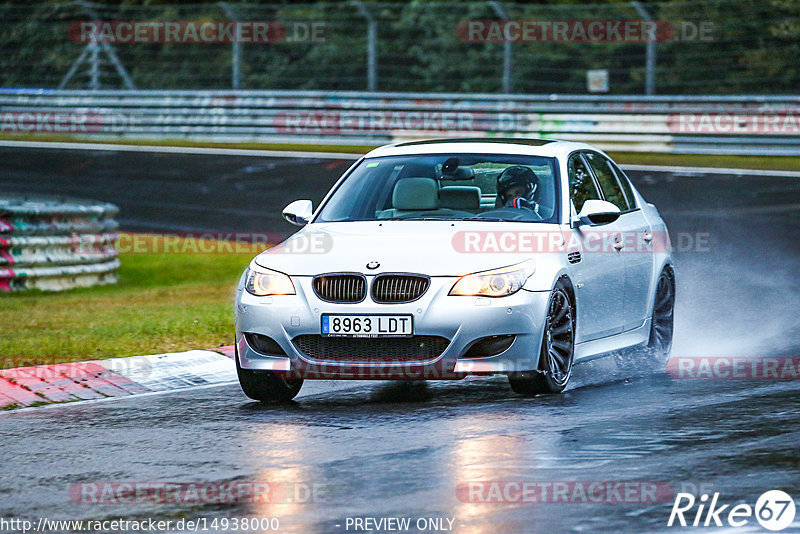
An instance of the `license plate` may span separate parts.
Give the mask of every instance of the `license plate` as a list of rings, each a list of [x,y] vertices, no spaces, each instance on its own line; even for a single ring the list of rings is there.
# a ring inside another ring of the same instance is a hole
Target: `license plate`
[[[323,336],[338,337],[409,337],[413,335],[413,317],[409,315],[351,315],[323,314],[321,320],[321,332]]]

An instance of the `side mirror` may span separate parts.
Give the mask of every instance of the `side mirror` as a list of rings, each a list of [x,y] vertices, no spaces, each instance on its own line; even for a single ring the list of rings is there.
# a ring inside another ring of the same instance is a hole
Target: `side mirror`
[[[297,226],[303,226],[307,224],[311,218],[313,213],[313,204],[311,200],[296,200],[285,207],[282,212],[283,218],[290,223]]]
[[[610,202],[601,200],[586,200],[578,216],[581,222],[593,226],[607,224],[614,222],[620,217],[621,213],[620,209]]]

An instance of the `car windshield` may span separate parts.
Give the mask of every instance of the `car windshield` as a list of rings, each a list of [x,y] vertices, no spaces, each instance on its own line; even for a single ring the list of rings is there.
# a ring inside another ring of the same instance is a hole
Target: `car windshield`
[[[332,222],[386,220],[496,220],[530,222],[557,222],[558,195],[556,164],[554,158],[501,154],[436,154],[370,158],[363,160],[339,186],[323,206],[315,222]]]

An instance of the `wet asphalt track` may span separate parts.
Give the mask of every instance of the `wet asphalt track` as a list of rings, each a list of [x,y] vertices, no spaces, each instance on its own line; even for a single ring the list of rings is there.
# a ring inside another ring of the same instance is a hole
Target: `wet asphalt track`
[[[250,516],[279,517],[282,532],[344,532],[347,516],[453,517],[456,532],[665,532],[671,504],[480,504],[461,501],[455,492],[459,484],[473,480],[558,481],[650,481],[667,483],[676,491],[698,488],[720,492],[722,503],[754,502],[762,492],[778,487],[800,498],[800,381],[672,380],[661,370],[630,357],[607,358],[576,366],[571,389],[561,396],[527,399],[513,396],[502,377],[422,385],[373,382],[307,382],[296,403],[288,406],[262,406],[251,402],[233,385],[177,393],[0,414],[0,518],[214,518]],[[800,293],[800,179],[792,178],[629,172],[647,199],[657,204],[670,227],[676,253],[678,292],[674,356],[798,356]],[[291,227],[277,220],[280,208],[292,199],[310,196],[317,200],[349,162],[281,159],[1,149],[0,191],[70,194],[118,203],[124,228],[135,230],[291,231]],[[301,491],[315,486],[319,495],[310,501],[253,505],[89,505],[72,503],[68,491],[73,483],[92,482],[276,482]]]

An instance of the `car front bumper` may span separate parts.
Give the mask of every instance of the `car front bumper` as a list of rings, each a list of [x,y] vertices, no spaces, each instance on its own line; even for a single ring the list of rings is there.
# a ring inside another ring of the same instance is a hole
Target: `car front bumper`
[[[237,292],[235,317],[236,345],[240,366],[245,369],[272,371],[288,378],[331,379],[459,379],[471,374],[488,374],[535,370],[537,366],[550,292],[521,290],[512,295],[498,298],[449,296],[449,292],[458,277],[433,277],[426,293],[414,302],[399,304],[378,304],[368,297],[359,304],[340,304],[327,302],[318,298],[312,288],[312,277],[291,277],[297,291],[295,295],[256,297],[243,290],[241,283]],[[446,349],[434,358],[417,361],[402,361],[376,354],[367,361],[354,361],[350,355],[346,361],[332,358],[319,359],[302,352],[292,340],[301,335],[320,335],[322,314],[408,314],[414,317],[414,336],[441,336],[450,341]],[[463,358],[464,354],[477,339],[497,335],[514,335],[515,339],[509,348],[497,355],[478,358]],[[257,352],[246,340],[244,333],[266,335],[279,344],[285,355],[277,356]]]

